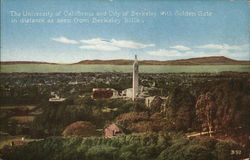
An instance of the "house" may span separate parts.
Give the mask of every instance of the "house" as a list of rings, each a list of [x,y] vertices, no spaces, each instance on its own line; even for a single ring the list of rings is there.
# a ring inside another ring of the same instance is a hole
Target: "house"
[[[107,137],[111,138],[120,134],[123,134],[123,130],[120,128],[115,124],[112,124],[110,125],[106,128],[104,130],[104,136]]]
[[[119,96],[119,95],[118,91],[114,90],[116,89],[108,88],[103,89],[105,88],[93,88],[93,92],[92,96],[94,99],[109,98],[118,98]]]

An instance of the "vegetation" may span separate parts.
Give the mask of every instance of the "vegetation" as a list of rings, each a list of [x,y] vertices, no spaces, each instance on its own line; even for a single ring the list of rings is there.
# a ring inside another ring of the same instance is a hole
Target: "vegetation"
[[[120,92],[124,89],[131,87],[131,74],[123,73],[50,73],[43,74],[17,73],[9,74],[5,73],[0,75],[0,99],[1,103],[0,122],[0,131],[7,136],[14,135],[24,135],[29,138],[48,138],[38,142],[32,142],[22,147],[14,148],[13,155],[5,154],[7,159],[17,159],[21,157],[27,159],[49,159],[94,159],[131,159],[136,160],[167,159],[230,159],[241,151],[243,156],[244,149],[249,148],[250,118],[249,98],[250,92],[249,73],[242,73],[225,72],[216,74],[212,73],[152,74],[140,74],[140,84],[147,87],[149,96],[156,96],[151,102],[150,107],[146,107],[144,99],[135,101],[123,99],[91,99],[92,88],[114,88]],[[119,125],[127,135],[122,136],[111,139],[93,137],[89,138],[66,138],[72,135],[87,136],[94,135],[95,126],[99,132],[112,122]],[[174,136],[168,132],[182,132],[190,134],[202,131],[215,131],[214,138],[201,138],[187,139],[183,136]],[[67,98],[62,102],[47,102],[54,90],[60,97]],[[223,141],[215,139],[227,139],[229,136],[232,141]],[[35,105],[32,107],[16,106],[21,104],[26,105]],[[87,127],[92,128],[91,133],[85,132]],[[158,143],[159,139],[163,139],[164,143]],[[77,121],[84,121],[83,125]],[[15,105],[14,107],[5,105]],[[62,139],[61,135],[66,135]],[[59,135],[61,138],[54,137]],[[238,145],[233,142],[237,141]]]
[[[120,114],[132,111],[140,111],[145,110],[144,104],[137,102],[128,101],[120,99],[108,100],[110,99],[105,99],[93,100],[91,97],[87,96],[83,98],[78,98],[72,97],[72,99],[69,99],[63,103],[59,104],[50,104],[44,108],[44,112],[40,115],[36,117],[36,118],[31,125],[32,137],[36,137],[38,138],[48,136],[50,135],[57,136],[61,135],[66,126],[67,126],[74,122],[79,121],[89,121],[98,128],[103,129],[105,125],[111,122]],[[111,109],[110,113],[105,111],[107,107]],[[112,109],[117,108],[114,110]]]
[[[76,122],[75,122],[66,127],[62,134],[64,136],[91,136],[95,135],[96,131],[96,127],[91,123],[86,121],[78,121]]]
[[[213,122],[216,116],[215,113],[216,105],[214,101],[214,97],[212,97],[211,92],[210,94],[209,92],[204,95],[199,96],[199,97],[196,104],[196,113],[198,121],[200,121],[202,124],[203,122],[202,127],[206,129],[204,130],[208,130],[208,131],[211,137],[212,128],[213,130],[214,128],[214,122]]]
[[[3,156],[7,160],[34,160],[32,159],[41,160],[47,159],[50,160],[58,159],[63,160],[114,160],[180,160],[186,159],[195,160],[224,160],[240,158],[244,153],[241,147],[232,141],[221,141],[211,138],[189,140],[180,134],[173,133],[163,134],[155,134],[151,133],[149,134],[140,134],[122,135],[111,139],[107,138],[94,137],[88,138],[82,138],[78,137],[74,138],[50,138],[35,142],[31,142],[27,145],[17,148],[12,152]],[[242,155],[231,155],[231,150],[242,150]]]

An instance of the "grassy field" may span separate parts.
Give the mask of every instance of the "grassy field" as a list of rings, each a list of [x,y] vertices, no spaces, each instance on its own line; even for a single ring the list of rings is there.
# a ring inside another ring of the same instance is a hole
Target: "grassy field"
[[[1,72],[7,73],[16,72],[37,72],[41,73],[52,72],[131,72],[132,70],[132,66],[130,65],[61,65],[41,64],[18,64],[14,65],[1,65]],[[159,73],[180,72],[218,72],[227,71],[246,72],[250,72],[250,65],[209,65],[188,66],[181,66],[177,65],[173,66],[165,65],[141,65],[140,68],[140,72],[145,73]]]
[[[2,149],[4,145],[10,145],[12,141],[21,140],[23,136],[2,136],[1,134],[0,143],[0,149]]]
[[[21,141],[23,137],[25,137],[25,135],[12,136],[10,135],[1,135],[0,138],[0,149],[2,149],[4,145],[9,145],[12,143],[10,142],[17,141]],[[24,140],[25,142],[38,141],[42,139],[37,139],[26,138]]]
[[[0,109],[6,110],[11,109],[16,109],[27,110],[31,110],[35,108],[36,108],[36,106],[24,105],[20,106],[0,106]]]
[[[10,120],[14,120],[18,122],[19,123],[28,123],[33,121],[35,117],[33,116],[14,116],[10,118]]]

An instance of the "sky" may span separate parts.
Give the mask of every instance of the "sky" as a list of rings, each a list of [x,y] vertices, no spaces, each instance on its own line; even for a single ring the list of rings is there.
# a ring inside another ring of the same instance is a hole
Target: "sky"
[[[41,61],[63,63],[70,63],[88,59],[133,59],[136,53],[139,60],[165,60],[182,59],[198,57],[217,56],[223,56],[234,59],[241,60],[250,60],[249,37],[250,12],[248,0],[182,0],[178,1],[170,0],[41,0],[1,0],[1,61]]]

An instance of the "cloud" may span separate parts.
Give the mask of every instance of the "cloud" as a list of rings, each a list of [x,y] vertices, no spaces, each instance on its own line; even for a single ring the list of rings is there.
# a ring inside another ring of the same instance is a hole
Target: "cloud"
[[[236,45],[220,44],[208,44],[196,47],[199,50],[195,52],[194,55],[198,55],[197,54],[205,56],[224,56],[235,59],[250,59],[250,55],[249,52],[250,48],[249,44]]]
[[[72,44],[79,44],[79,42],[86,44],[79,47],[81,49],[93,50],[102,51],[117,51],[122,49],[123,48],[139,49],[148,47],[152,47],[156,45],[152,44],[145,44],[137,42],[132,41],[120,40],[113,39],[109,40],[98,38],[89,39],[85,40],[81,40],[78,42],[79,41],[69,39],[65,37],[62,36],[57,38],[52,38],[50,39],[61,43]]]
[[[153,47],[156,45],[154,44],[145,44],[132,41],[121,40],[117,40],[113,39],[109,42],[113,44],[112,45],[119,47],[126,48],[131,48],[136,49],[149,47]]]
[[[197,46],[196,48],[205,49],[209,49],[224,50],[240,50],[241,48],[240,47],[235,45],[221,44],[207,44],[205,45]]]
[[[91,50],[104,51],[116,51],[120,50],[120,48],[113,46],[101,44],[96,44],[98,45],[91,45],[81,46],[78,48],[83,49]]]
[[[70,44],[78,44],[78,42],[74,40],[71,40],[65,37],[61,36],[62,37],[55,38],[51,38],[52,40],[63,43]]]
[[[238,46],[242,49],[240,50],[248,50],[249,52],[250,48],[250,44],[246,44]]]
[[[177,46],[172,46],[168,48],[180,50],[181,51],[185,51],[190,50],[190,48],[180,45],[175,45]]]
[[[151,51],[146,52],[151,55],[158,56],[179,56],[184,54],[176,50],[171,50],[161,49],[157,49],[159,50]]]
[[[109,43],[108,40],[106,40],[99,38],[93,38],[95,39],[84,40],[80,40],[80,42],[87,44],[93,45],[108,44]]]
[[[234,51],[236,50],[229,50],[221,49],[223,50],[213,51],[208,50],[202,51],[198,50],[194,51],[189,51],[185,52],[185,55],[191,57],[201,57],[218,56],[223,56],[235,59],[248,59],[249,61],[250,57],[249,51],[240,50]]]
[[[109,40],[98,38],[93,38],[95,39],[81,40],[79,41],[85,44],[89,44],[86,46],[82,46],[79,48],[84,49],[101,50],[103,49],[105,51],[116,51],[121,49],[122,48],[140,49],[143,48],[156,46],[153,44],[145,44],[137,42],[132,41],[120,40],[113,39]]]
[[[192,49],[184,46],[178,45],[170,47],[168,47],[172,49],[160,49],[146,52],[150,55],[157,56],[171,59],[186,58],[199,57],[218,56],[223,56],[235,59],[250,59],[249,48],[249,44],[239,45],[235,45],[221,44],[223,45],[215,44],[208,44],[193,48]]]

